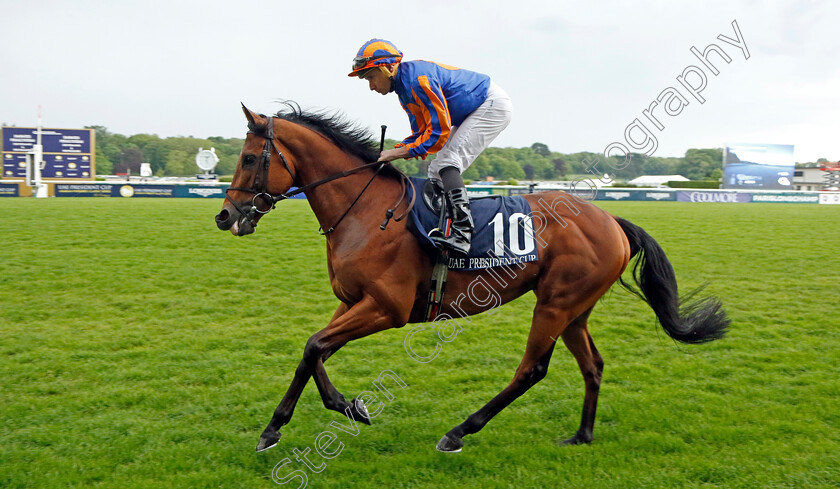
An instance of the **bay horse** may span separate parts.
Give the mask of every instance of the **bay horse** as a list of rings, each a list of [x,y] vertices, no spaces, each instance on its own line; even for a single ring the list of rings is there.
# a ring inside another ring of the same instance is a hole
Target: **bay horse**
[[[267,450],[280,440],[279,429],[289,422],[304,387],[313,377],[325,407],[370,425],[367,409],[361,399],[346,400],[329,380],[323,363],[348,342],[388,329],[423,321],[435,254],[418,242],[408,229],[408,220],[401,219],[412,203],[405,196],[406,182],[394,167],[375,163],[379,154],[372,136],[342,118],[321,113],[307,113],[293,105],[270,118],[243,108],[249,129],[230,187],[216,221],[218,227],[240,237],[254,232],[258,221],[281,200],[302,191],[325,234],[328,272],[333,292],[340,302],[328,325],[308,338],[292,382],[258,441],[257,451]],[[498,301],[468,300],[471,285],[486,271],[450,270],[446,297],[461,297],[460,301],[445,301],[440,314],[455,318],[479,313],[533,291],[537,298],[524,355],[510,384],[471,416],[444,435],[435,448],[445,452],[461,451],[464,436],[478,432],[499,412],[545,377],[556,341],[560,338],[576,359],[586,385],[580,427],[564,444],[591,443],[604,362],[589,333],[587,321],[597,301],[617,281],[648,303],[665,332],[677,342],[702,343],[723,337],[730,322],[717,298],[680,300],[674,270],[660,245],[641,228],[565,192],[543,192],[524,195],[532,209],[533,228],[541,246],[538,260],[511,267],[494,291]],[[632,257],[637,257],[632,274],[638,288],[620,279]],[[399,214],[386,228],[389,216],[378,230],[383,213]]]

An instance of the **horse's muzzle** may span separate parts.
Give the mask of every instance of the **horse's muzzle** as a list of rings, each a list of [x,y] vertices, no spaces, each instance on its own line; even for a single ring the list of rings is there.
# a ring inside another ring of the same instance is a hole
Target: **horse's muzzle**
[[[238,212],[232,212],[228,209],[223,209],[220,213],[215,216],[216,225],[221,231],[230,230],[231,233],[237,236],[243,236],[251,234],[255,231],[255,224],[252,220],[245,218]]]

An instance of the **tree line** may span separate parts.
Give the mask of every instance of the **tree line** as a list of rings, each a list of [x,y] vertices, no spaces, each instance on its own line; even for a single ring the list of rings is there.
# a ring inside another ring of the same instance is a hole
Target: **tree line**
[[[716,180],[722,176],[722,148],[690,149],[681,157],[649,157],[639,154],[606,158],[602,154],[590,152],[566,153],[551,151],[546,144],[536,142],[529,147],[517,148],[505,148],[491,147],[484,151],[464,174],[465,179],[476,181],[492,177],[495,181],[548,180],[567,180],[580,175],[598,175],[609,174],[612,178],[626,181],[642,175],[680,174],[692,180]],[[233,175],[245,139],[216,137],[203,138],[187,137],[172,137],[162,138],[152,134],[139,134],[128,136],[112,133],[103,126],[86,126],[96,132],[96,170],[98,174],[128,173],[139,174],[140,163],[149,163],[154,176],[190,176],[200,172],[195,163],[195,156],[200,147],[206,149],[214,148],[219,160],[215,173],[222,175]],[[429,163],[434,159],[433,155],[425,160],[399,160],[393,163],[410,176],[425,176]],[[386,147],[392,147],[398,141],[386,140]]]
[[[94,129],[96,136],[96,173],[101,174],[127,173],[138,174],[141,163],[149,163],[154,176],[190,176],[202,171],[196,166],[195,157],[199,148],[207,149],[214,148],[219,160],[215,172],[222,175],[232,175],[245,139],[215,137],[203,138],[187,137],[174,137],[162,138],[152,134],[140,134],[127,136],[110,132],[103,126],[86,126],[87,129]]]

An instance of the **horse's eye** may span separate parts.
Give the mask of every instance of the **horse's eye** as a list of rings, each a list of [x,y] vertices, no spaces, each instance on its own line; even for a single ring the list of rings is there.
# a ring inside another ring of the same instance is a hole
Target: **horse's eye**
[[[246,155],[243,160],[243,164],[246,165],[252,165],[255,161],[256,157],[253,155]]]

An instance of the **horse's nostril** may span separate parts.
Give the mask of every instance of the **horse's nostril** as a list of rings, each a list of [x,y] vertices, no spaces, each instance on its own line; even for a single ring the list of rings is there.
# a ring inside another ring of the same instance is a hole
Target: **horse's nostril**
[[[221,230],[227,230],[231,228],[233,224],[230,213],[227,209],[223,209],[220,213],[215,216],[215,220],[217,227]]]

